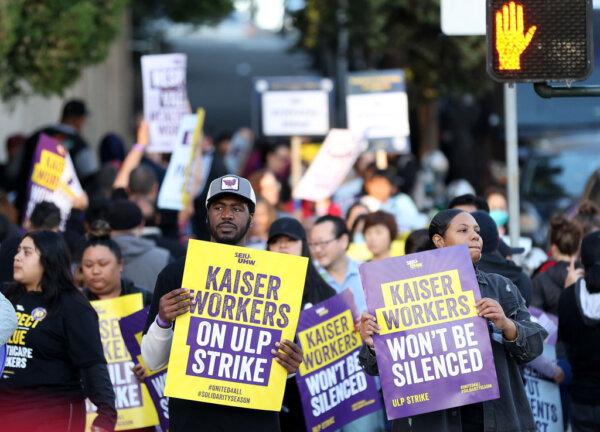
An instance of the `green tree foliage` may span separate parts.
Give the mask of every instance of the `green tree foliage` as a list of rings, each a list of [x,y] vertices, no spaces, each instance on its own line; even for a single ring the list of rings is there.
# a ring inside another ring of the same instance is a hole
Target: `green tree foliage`
[[[86,66],[98,63],[105,59],[108,53],[111,43],[118,33],[124,8],[128,0],[0,0],[0,97],[4,100],[33,93],[45,95],[60,94],[79,77],[81,70]]]
[[[348,58],[350,70],[394,68],[405,68],[411,99],[419,103],[435,100],[440,96],[450,96],[468,92],[477,95],[491,88],[491,81],[485,76],[485,39],[481,37],[448,37],[441,33],[439,0],[306,0],[306,7],[297,14],[295,24],[302,34],[301,45],[311,51],[324,73],[333,75],[331,58],[335,55],[337,48],[339,23],[344,21],[339,16],[340,10],[345,10],[349,41]]]

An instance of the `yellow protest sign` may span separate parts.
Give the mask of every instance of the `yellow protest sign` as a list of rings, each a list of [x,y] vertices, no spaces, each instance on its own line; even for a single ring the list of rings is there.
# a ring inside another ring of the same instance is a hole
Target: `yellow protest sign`
[[[177,317],[168,368],[165,392],[166,396],[218,404],[265,410],[280,411],[288,372],[275,361],[271,353],[275,343],[284,339],[293,340],[298,321],[308,258],[194,240],[189,243],[182,286],[193,291],[195,302],[190,313]]]
[[[156,425],[159,423],[156,411],[145,384],[139,382],[131,370],[134,364],[123,339],[118,320],[142,309],[143,305],[142,294],[138,293],[118,297],[113,299],[94,301],[90,302],[99,315],[100,334],[111,380],[114,390],[118,416],[116,430],[126,430]],[[96,416],[94,407],[88,400],[87,430],[90,430],[91,424]]]

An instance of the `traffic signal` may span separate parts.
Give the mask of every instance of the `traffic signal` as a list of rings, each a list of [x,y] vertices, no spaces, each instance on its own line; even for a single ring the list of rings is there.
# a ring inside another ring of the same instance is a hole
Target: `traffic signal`
[[[582,80],[590,74],[593,65],[592,10],[592,0],[487,0],[487,71],[493,79],[500,82],[537,82]]]

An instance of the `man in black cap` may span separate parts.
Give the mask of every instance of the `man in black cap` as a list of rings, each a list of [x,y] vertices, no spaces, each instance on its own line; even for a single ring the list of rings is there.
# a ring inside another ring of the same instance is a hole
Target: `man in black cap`
[[[520,251],[518,250],[512,250],[509,246],[504,246],[509,250],[500,251],[501,242],[496,224],[489,214],[484,211],[476,211],[471,213],[477,222],[480,228],[480,235],[483,241],[483,245],[481,259],[477,264],[477,268],[486,273],[494,273],[499,274],[508,278],[516,285],[525,301],[526,305],[529,306],[531,299],[533,286],[530,278],[514,262],[507,259],[506,257]]]
[[[147,365],[154,370],[167,364],[173,335],[174,319],[190,311],[191,296],[188,290],[181,288],[186,258],[180,258],[167,266],[160,274],[157,281],[153,300],[142,340],[142,355]],[[209,187],[206,202],[208,224],[212,241],[225,244],[244,246],[247,232],[252,222],[256,201],[255,193],[247,179],[232,175],[226,175],[212,181]],[[169,411],[170,431],[175,432],[183,432],[203,430],[212,431],[247,431],[276,432],[280,430],[277,412],[226,406],[174,398],[169,398]],[[289,340],[280,341],[279,350],[273,355],[278,363],[290,373],[294,373],[302,360],[302,352],[298,346]]]
[[[137,286],[152,292],[156,283],[157,278],[162,269],[170,262],[170,254],[168,250],[158,247],[153,240],[142,237],[144,222],[141,210],[134,202],[124,199],[114,201],[109,207],[107,217],[111,230],[112,237],[121,249],[124,262],[123,277],[131,281]]]

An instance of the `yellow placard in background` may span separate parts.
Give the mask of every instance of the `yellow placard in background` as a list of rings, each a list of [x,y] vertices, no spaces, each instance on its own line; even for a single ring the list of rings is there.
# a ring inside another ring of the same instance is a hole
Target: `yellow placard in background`
[[[145,385],[137,380],[131,369],[135,365],[123,340],[119,324],[119,319],[143,309],[143,299],[141,293],[119,296],[115,299],[94,301],[90,302],[98,314],[102,344],[115,394],[118,418],[117,419],[116,430],[125,430],[157,425],[159,423],[157,414],[152,400]],[[86,430],[90,430],[91,425],[96,416],[96,412],[89,412],[93,405],[87,401],[88,410]]]

